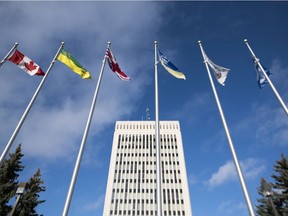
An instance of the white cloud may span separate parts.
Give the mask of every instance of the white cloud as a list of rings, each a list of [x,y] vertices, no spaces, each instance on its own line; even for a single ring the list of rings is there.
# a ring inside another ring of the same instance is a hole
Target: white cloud
[[[282,64],[280,59],[274,59],[271,66],[270,71],[273,75],[272,75],[271,79],[275,86],[276,87],[277,85],[277,88],[281,87],[281,89],[286,90],[280,93],[284,93],[284,95],[282,96],[287,97],[288,95],[287,90],[288,88],[286,84],[288,79],[288,67],[284,67]]]
[[[244,176],[245,174],[246,179],[252,180],[255,179],[260,176],[261,173],[266,169],[261,160],[256,159],[252,158],[249,158],[247,159],[241,163],[240,163],[243,170]]]
[[[252,145],[260,147],[275,146],[285,147],[288,143],[288,124],[285,112],[283,110],[278,100],[275,96],[272,90],[268,84],[262,89],[258,91],[259,96],[257,101],[251,104],[251,110],[247,114],[247,118],[243,118],[238,122],[236,126],[236,130],[239,135],[245,134],[247,138],[248,137],[252,137],[249,142],[253,144]],[[287,85],[288,79],[288,68],[283,66],[279,59],[272,60],[272,66],[269,68],[272,73],[271,79],[275,87],[282,98],[287,105],[288,95],[287,91],[288,89]]]
[[[232,215],[234,216],[235,215],[239,216],[244,215],[242,216],[247,215],[247,207],[244,203],[240,202],[238,203],[234,201],[230,200],[226,201],[224,201],[219,204],[218,209],[219,215],[223,215],[227,216]]]
[[[238,180],[238,176],[236,170],[236,168],[233,161],[229,160],[216,171],[218,172],[213,173],[208,181],[204,182],[210,187],[213,188],[221,185],[227,182]],[[241,169],[245,179],[250,179],[248,180],[254,179],[260,175],[265,169],[265,166],[263,165],[261,160],[250,158],[249,158],[244,161],[240,163]]]
[[[220,185],[227,181],[230,181],[235,179],[236,178],[236,174],[234,165],[233,161],[227,161],[225,164],[220,167],[216,173],[212,174],[211,178],[207,181],[207,184],[211,187],[219,186]]]
[[[196,176],[192,174],[191,173],[188,177],[188,181],[189,185],[194,185],[198,183],[198,180]]]
[[[85,202],[87,203],[83,205],[83,209],[86,211],[89,211],[98,209],[103,207],[104,203],[104,197],[103,195],[99,197],[93,202]]]
[[[80,134],[84,132],[85,120],[88,113],[88,105],[86,109],[81,109],[79,105],[81,105],[71,101],[69,103],[67,100],[63,107],[56,108],[46,107],[37,107],[31,114],[25,123],[25,128],[24,126],[19,136],[18,141],[23,143],[23,150],[29,155],[35,156],[43,158],[56,158],[60,156],[64,156],[69,157],[70,153],[76,148],[76,143],[80,144]]]
[[[257,105],[257,107],[252,108],[252,113],[254,113],[254,116],[251,116],[249,121],[251,125],[245,130],[250,130],[250,132],[254,132],[252,134],[256,142],[255,143],[262,146],[272,145],[281,146],[287,146],[288,140],[288,124],[284,111],[280,107],[274,108],[268,105],[264,105],[260,106]],[[252,125],[255,130],[251,130]]]
[[[157,28],[162,19],[154,19],[162,8],[157,8],[157,4],[147,4],[143,2],[115,2],[111,3],[101,2],[72,2],[68,4],[64,2],[1,2],[0,13],[0,20],[10,20],[2,23],[1,28],[6,29],[1,35],[0,42],[3,46],[0,55],[5,55],[4,50],[9,50],[15,41],[19,42],[19,49],[38,64],[45,70],[48,66],[59,46],[61,41],[65,41],[65,48],[86,68],[90,71],[93,78],[92,81],[82,80],[65,66],[58,62],[55,63],[15,142],[22,142],[24,155],[45,159],[69,158],[71,154],[79,148],[91,103],[108,40],[113,42],[111,48],[121,67],[131,78],[131,82],[123,82],[114,75],[106,65],[88,138],[98,134],[116,121],[124,117],[129,117],[143,97],[144,90],[150,82],[152,77],[146,72],[150,70],[145,63],[153,51],[153,44],[154,38],[151,38],[151,53],[147,52],[147,43],[138,43],[147,38],[148,33]],[[1,121],[6,123],[0,125],[1,136],[0,145],[2,149],[12,133],[32,96],[41,78],[29,76],[11,63],[7,62],[1,68],[1,72],[6,71],[1,75],[0,110]],[[143,59],[137,59],[135,52]]]

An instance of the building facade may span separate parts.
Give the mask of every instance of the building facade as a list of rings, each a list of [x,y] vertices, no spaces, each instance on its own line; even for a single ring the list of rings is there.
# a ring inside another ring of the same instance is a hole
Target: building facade
[[[107,185],[103,216],[139,216],[157,216],[156,183],[156,152],[155,129],[155,121],[117,121],[115,127],[111,157]],[[161,185],[162,207],[162,216],[192,216],[192,212],[189,193],[182,141],[180,126],[178,121],[160,121],[161,167]]]

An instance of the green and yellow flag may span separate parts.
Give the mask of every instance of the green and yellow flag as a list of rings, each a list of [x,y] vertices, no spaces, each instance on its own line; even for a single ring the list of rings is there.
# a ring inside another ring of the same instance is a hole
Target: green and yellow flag
[[[71,70],[78,74],[84,79],[91,79],[90,73],[73,57],[69,54],[66,50],[62,49],[58,57],[56,58],[70,68]]]

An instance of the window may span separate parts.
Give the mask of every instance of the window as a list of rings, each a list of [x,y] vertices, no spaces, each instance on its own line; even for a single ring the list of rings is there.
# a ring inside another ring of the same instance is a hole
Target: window
[[[175,204],[174,192],[173,188],[171,191],[172,195],[172,203]],[[174,216],[176,213],[175,211],[175,213]]]

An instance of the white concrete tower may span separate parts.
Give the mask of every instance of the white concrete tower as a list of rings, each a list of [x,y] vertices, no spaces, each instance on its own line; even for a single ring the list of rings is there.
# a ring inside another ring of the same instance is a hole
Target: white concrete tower
[[[155,121],[117,121],[115,127],[108,180],[107,185],[103,216],[157,216],[156,193],[156,157],[155,134]],[[180,126],[178,121],[160,121],[161,164],[161,181],[162,203],[162,216],[192,216],[192,212],[189,193],[182,141]]]

